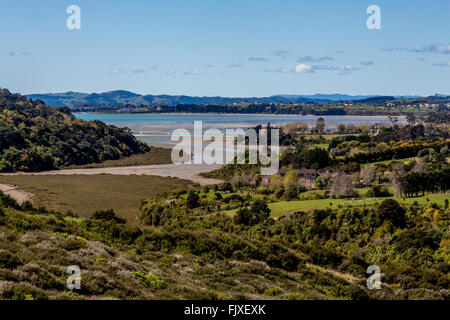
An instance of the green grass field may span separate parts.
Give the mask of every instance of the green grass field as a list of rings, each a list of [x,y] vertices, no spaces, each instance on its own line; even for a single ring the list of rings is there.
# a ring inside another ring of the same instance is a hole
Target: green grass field
[[[150,198],[160,193],[187,188],[193,182],[174,178],[153,176],[119,175],[102,175],[32,175],[0,176],[0,183],[6,183],[16,185],[21,189],[34,194],[33,200],[34,206],[44,206],[50,209],[65,212],[69,210],[81,217],[87,217],[97,210],[114,209],[118,216],[126,219],[131,224],[135,223],[141,200]]]
[[[417,157],[413,157],[409,158],[399,159],[393,160],[389,160],[374,162],[370,163],[362,164],[362,166],[374,165],[381,164],[386,164],[384,165],[391,163],[393,161],[406,163],[412,160],[417,159]]]
[[[361,198],[356,200],[346,199],[329,199],[309,200],[287,201],[282,201],[271,203],[268,205],[271,210],[271,218],[278,218],[286,214],[298,211],[305,211],[317,209],[324,209],[330,206],[330,202],[332,206],[343,205],[361,206],[363,205],[370,206],[389,198],[379,198],[375,200]],[[422,197],[408,198],[405,199],[392,197],[389,197],[401,203],[406,204],[412,204],[416,201],[422,205],[435,202],[439,205],[444,205],[445,199],[450,199],[450,194],[430,194]],[[230,210],[225,212],[230,215],[234,215],[237,210]]]

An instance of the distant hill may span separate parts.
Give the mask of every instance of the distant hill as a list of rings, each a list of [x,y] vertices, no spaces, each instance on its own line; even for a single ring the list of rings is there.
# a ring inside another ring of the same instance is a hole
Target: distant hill
[[[340,101],[354,100],[367,99],[365,98],[377,97],[377,95],[354,95],[356,96],[335,93],[337,94],[325,94],[303,95],[282,95],[283,97],[290,98],[297,98],[301,97],[316,100]]]
[[[363,99],[357,101],[361,103],[374,104],[383,104],[387,102],[396,100],[396,98],[392,96],[378,96],[374,97],[370,97],[365,99]]]
[[[293,103],[301,103],[314,102],[314,99],[299,97],[285,97],[281,96],[263,97],[259,98],[255,97],[244,98],[214,97],[197,97],[181,95],[174,96],[172,95],[140,95],[127,91],[120,90],[108,92],[87,94],[76,92],[37,94],[31,94],[26,97],[35,100],[40,100],[51,106],[64,106],[87,105],[170,105],[189,104],[228,104],[246,102]]]
[[[234,103],[327,103],[331,103],[341,101],[356,101],[360,103],[371,103],[378,104],[397,99],[410,99],[420,101],[435,101],[446,100],[446,95],[438,94],[428,97],[424,97],[412,95],[397,95],[393,96],[371,95],[354,95],[338,94],[290,95],[276,95],[265,97],[223,97],[219,96],[209,97],[178,95],[142,95],[123,90],[117,90],[100,93],[85,93],[75,92],[36,94],[25,95],[34,100],[42,100],[46,105],[53,106],[97,106],[101,105],[108,106],[122,106],[129,105],[133,106],[180,105],[215,105],[225,104],[230,105]]]
[[[258,102],[271,103],[303,103],[326,102],[356,100],[361,100],[379,97],[379,95],[362,95],[328,94],[300,95],[276,95],[268,97],[235,97],[237,98],[214,96],[216,97],[201,97],[181,95],[140,95],[132,92],[121,90],[99,93],[94,93],[90,94],[75,92],[36,94],[27,95],[27,99],[40,100],[51,106],[67,106],[90,105],[132,105],[136,106],[145,105],[171,105],[194,104],[200,105],[205,104],[224,104],[243,103],[247,102],[252,103]],[[415,96],[406,96],[405,98],[417,97]]]
[[[25,97],[18,94],[11,94],[7,89],[0,89],[0,171],[36,171],[52,169],[70,165],[78,165],[102,162],[106,160],[114,160],[125,156],[150,151],[148,146],[136,140],[128,130],[120,129],[114,126],[109,126],[100,121],[91,122],[76,119],[67,107],[51,108],[39,101],[30,101]],[[78,96],[79,94],[71,93]]]

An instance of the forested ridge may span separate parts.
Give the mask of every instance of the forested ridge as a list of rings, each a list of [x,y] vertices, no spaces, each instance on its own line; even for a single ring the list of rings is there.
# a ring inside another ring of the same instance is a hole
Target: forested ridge
[[[80,165],[118,159],[125,156],[150,151],[148,146],[136,140],[128,130],[106,125],[100,121],[91,122],[77,119],[73,116],[69,109],[64,107],[48,107],[40,100],[32,101],[19,94],[12,94],[6,89],[1,89],[0,97],[0,171],[35,171],[52,169],[72,165]]]

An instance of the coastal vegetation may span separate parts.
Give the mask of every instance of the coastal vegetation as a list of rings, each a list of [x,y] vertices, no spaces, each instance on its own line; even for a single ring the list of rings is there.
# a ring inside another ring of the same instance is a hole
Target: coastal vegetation
[[[0,180],[34,194],[33,200],[20,203],[0,191],[0,299],[225,299],[229,300],[256,299],[450,299],[450,282],[449,133],[447,112],[441,108],[419,118],[407,112],[405,124],[399,123],[393,114],[388,125],[340,124],[330,131],[323,117],[312,127],[300,122],[280,127],[282,151],[279,171],[271,176],[261,176],[259,165],[229,164],[204,176],[223,179],[221,183],[201,187],[189,181],[166,177],[95,175],[5,175]],[[94,135],[103,147],[94,145],[92,157],[65,161],[66,165],[108,166],[148,164],[152,155],[125,130],[94,122],[78,122],[66,109],[52,108],[3,92],[6,101],[2,106],[6,127],[24,137],[24,155],[39,139],[28,128],[39,128],[55,143],[38,149],[49,153],[49,159],[56,161],[51,152],[58,142],[44,127],[76,126],[79,139]],[[118,159],[101,158],[106,134],[110,145],[116,134],[123,138]],[[78,265],[82,271],[81,290],[66,288],[67,266]],[[380,290],[371,290],[366,286],[369,266],[378,266],[382,274]],[[384,108],[389,99],[368,99],[365,103]],[[154,149],[163,163],[168,154]]]
[[[135,139],[133,135],[128,130],[106,125],[102,122],[98,121],[89,122],[77,119],[73,116],[68,108],[59,108],[47,107],[40,101],[32,101],[18,94],[11,94],[7,89],[0,89],[0,171],[36,171],[53,169],[73,165],[81,165],[93,163],[98,163],[108,160],[115,160],[136,154],[140,154],[150,151],[149,147]]]
[[[180,192],[155,198],[144,202],[140,211],[141,226],[129,226],[115,216],[113,211],[96,212],[89,218],[78,218],[26,204],[21,206],[8,196],[1,194],[0,233],[2,239],[0,253],[0,297],[4,299],[75,299],[98,298],[143,299],[399,299],[449,299],[448,254],[448,209],[434,205],[419,205],[403,206],[394,200],[383,200],[373,207],[339,207],[295,213],[275,220],[267,215],[268,210],[263,201],[244,197],[251,208],[247,214],[253,219],[237,219],[209,210],[214,205],[237,203],[242,200],[227,195],[204,198],[204,192]],[[369,264],[377,264],[384,273],[381,290],[368,290],[365,285],[366,269]],[[68,276],[66,267],[74,264],[83,266],[81,290],[69,290],[64,286]]]

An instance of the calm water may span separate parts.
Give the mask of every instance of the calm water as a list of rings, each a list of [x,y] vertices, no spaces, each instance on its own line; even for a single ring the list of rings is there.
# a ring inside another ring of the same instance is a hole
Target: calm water
[[[194,121],[203,121],[203,127],[217,127],[221,128],[241,126],[254,126],[260,124],[266,124],[269,122],[273,124],[283,124],[302,121],[313,125],[320,116],[302,116],[288,115],[284,116],[272,115],[230,115],[178,114],[105,114],[83,113],[76,113],[75,116],[81,119],[88,120],[100,120],[108,124],[112,124],[121,127],[138,128],[164,128],[183,127],[188,128],[192,127]],[[322,116],[328,124],[345,123],[352,123],[356,124],[361,123],[378,123],[388,121],[383,117],[366,117],[362,116],[348,117],[330,117]]]
[[[259,124],[265,125],[269,122],[274,125],[278,125],[302,121],[307,123],[312,127],[320,116],[272,115],[233,115],[225,114],[221,115],[211,114],[106,114],[84,113],[75,113],[75,117],[86,120],[100,120],[108,124],[130,128],[134,134],[144,141],[167,143],[170,139],[168,136],[173,129],[178,128],[192,129],[194,121],[202,121],[203,129],[214,128],[223,129],[241,127],[246,128],[255,126]],[[321,116],[325,119],[326,127],[336,127],[338,123],[353,124],[369,123],[373,124],[386,122],[389,120],[384,117],[366,117],[362,116],[348,117],[341,117],[337,116],[333,117]]]

